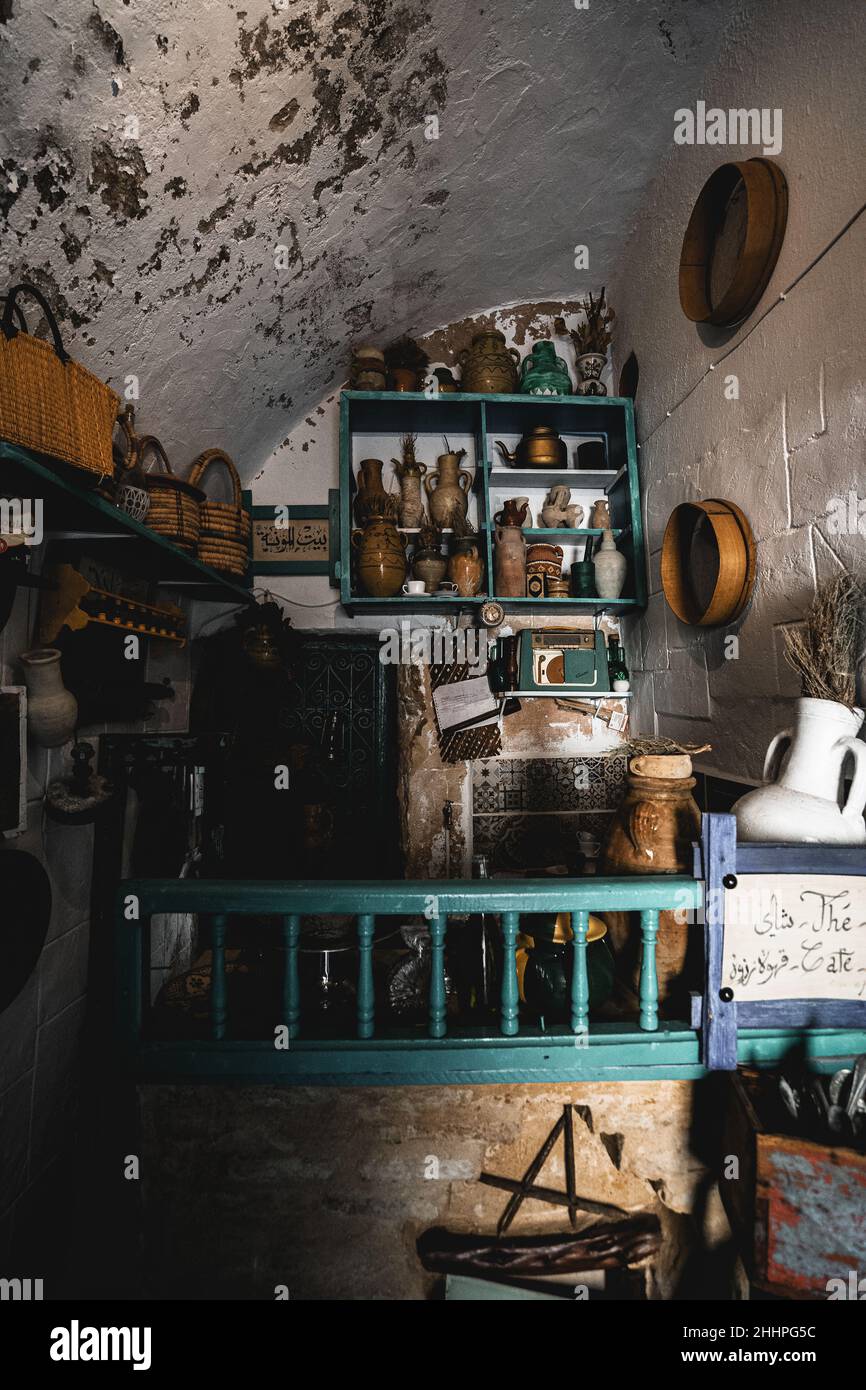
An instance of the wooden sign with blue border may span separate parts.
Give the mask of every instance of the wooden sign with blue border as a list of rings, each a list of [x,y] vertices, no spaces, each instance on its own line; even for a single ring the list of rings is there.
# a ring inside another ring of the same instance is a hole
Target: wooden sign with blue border
[[[338,536],[338,494],[333,490],[326,505],[273,504],[253,506],[251,510],[252,532],[250,573],[262,576],[293,575],[321,575],[330,577],[332,584],[336,584],[335,563],[339,551]]]
[[[737,1065],[737,1028],[866,1029],[866,850],[863,846],[785,845],[737,843],[734,815],[705,814],[702,819],[702,856],[705,885],[705,986],[703,996],[693,996],[693,1026],[701,1027],[703,1063],[710,1070],[734,1070]]]

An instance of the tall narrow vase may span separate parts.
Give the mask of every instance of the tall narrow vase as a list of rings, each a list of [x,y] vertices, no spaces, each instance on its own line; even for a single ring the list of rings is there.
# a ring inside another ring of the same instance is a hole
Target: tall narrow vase
[[[20,660],[24,670],[28,694],[27,714],[29,731],[34,740],[43,747],[59,747],[73,738],[78,714],[78,705],[75,696],[64,687],[60,666],[61,654],[59,650],[51,648],[33,649],[21,655]]]

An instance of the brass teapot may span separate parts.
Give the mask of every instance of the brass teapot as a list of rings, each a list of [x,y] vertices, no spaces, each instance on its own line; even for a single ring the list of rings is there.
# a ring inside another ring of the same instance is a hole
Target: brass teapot
[[[496,445],[499,449],[506,463],[513,467],[556,469],[567,467],[567,448],[554,429],[546,425],[538,425],[523,435],[515,450],[509,451],[502,441],[496,441]]]

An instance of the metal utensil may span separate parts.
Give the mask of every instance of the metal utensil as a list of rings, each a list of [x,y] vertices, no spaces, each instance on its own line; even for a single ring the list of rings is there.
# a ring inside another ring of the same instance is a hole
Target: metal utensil
[[[845,1109],[849,1120],[853,1121],[854,1114],[861,1108],[861,1103],[866,1095],[866,1054],[861,1054],[855,1059],[852,1074],[851,1085]]]

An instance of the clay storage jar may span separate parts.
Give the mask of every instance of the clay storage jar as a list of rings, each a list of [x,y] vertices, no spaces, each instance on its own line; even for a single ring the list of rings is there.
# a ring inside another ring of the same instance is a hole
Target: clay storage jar
[[[373,597],[392,597],[400,591],[406,575],[405,538],[398,531],[394,522],[380,516],[371,520],[364,530],[356,530],[352,535],[352,545],[356,552],[356,571],[359,582],[365,593]]]
[[[477,334],[473,337],[471,348],[461,350],[457,359],[462,368],[461,388],[464,392],[477,393],[515,393],[518,388],[518,367],[520,355],[516,348],[507,348],[505,336],[501,332],[494,330]]]
[[[639,756],[630,760],[625,796],[613,819],[600,857],[600,875],[656,874],[691,874],[692,865],[692,842],[700,838],[700,813],[692,795],[691,759],[685,755]],[[668,1016],[687,1017],[688,991],[700,985],[700,934],[690,930],[684,913],[661,912],[655,952],[660,1001]],[[640,914],[604,913],[609,929],[608,939],[617,962],[617,974],[638,993],[641,955]]]

